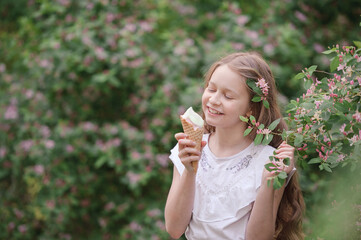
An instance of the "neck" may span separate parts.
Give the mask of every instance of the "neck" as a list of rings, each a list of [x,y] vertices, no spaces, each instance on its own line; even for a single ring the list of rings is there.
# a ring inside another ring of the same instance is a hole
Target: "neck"
[[[213,153],[217,156],[221,157],[230,156],[235,154],[241,151],[250,145],[252,141],[248,137],[244,137],[243,135],[245,128],[245,126],[243,126],[237,130],[233,128],[229,129],[225,128],[217,128],[215,132],[213,133],[212,134],[212,140],[210,146]]]

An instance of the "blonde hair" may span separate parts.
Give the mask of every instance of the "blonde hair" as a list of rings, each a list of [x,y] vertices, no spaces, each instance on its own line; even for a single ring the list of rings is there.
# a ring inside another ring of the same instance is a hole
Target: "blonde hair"
[[[205,89],[208,85],[213,73],[219,66],[226,65],[232,70],[247,80],[247,79],[256,81],[262,77],[268,84],[269,88],[267,98],[268,103],[269,101],[269,108],[265,108],[262,102],[252,102],[251,100],[256,94],[249,86],[248,89],[250,96],[250,110],[259,123],[269,126],[274,120],[281,118],[280,122],[274,131],[277,132],[281,132],[288,127],[283,120],[282,115],[277,103],[277,91],[273,75],[269,66],[259,54],[255,52],[241,52],[228,55],[222,58],[211,66],[205,76]],[[305,207],[302,193],[299,186],[297,172],[291,180],[285,189],[278,211],[276,220],[275,239],[285,239],[296,240],[304,238],[302,228],[302,218]],[[274,135],[273,140],[268,144],[276,148],[283,142],[282,137],[278,135]],[[215,128],[205,123],[205,128],[208,133],[214,132]],[[256,135],[256,130],[254,130],[247,136],[253,141]]]

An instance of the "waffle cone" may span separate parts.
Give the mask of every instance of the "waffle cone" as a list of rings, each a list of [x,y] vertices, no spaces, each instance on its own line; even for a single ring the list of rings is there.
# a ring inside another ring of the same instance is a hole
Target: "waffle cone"
[[[188,137],[187,138],[195,142],[196,144],[195,148],[200,151],[201,151],[201,145],[204,129],[202,128],[198,128],[194,129],[193,125],[187,121],[181,116],[180,118],[185,135],[186,133]],[[197,172],[198,166],[198,161],[193,161],[192,164],[194,171]]]

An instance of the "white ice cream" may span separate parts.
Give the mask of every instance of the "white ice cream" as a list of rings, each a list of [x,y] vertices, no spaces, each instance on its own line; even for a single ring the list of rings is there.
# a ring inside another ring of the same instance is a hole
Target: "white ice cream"
[[[198,127],[203,127],[204,123],[204,121],[201,116],[194,111],[192,107],[189,107],[186,112],[182,115],[183,118],[189,121]]]

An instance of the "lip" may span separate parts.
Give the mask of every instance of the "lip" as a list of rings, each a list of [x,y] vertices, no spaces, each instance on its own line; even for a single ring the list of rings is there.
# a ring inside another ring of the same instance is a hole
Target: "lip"
[[[224,114],[220,111],[211,107],[207,106],[207,110],[208,114],[212,115],[213,116],[219,116]],[[220,112],[218,113],[220,114],[216,114],[211,112],[210,109],[214,111]]]

